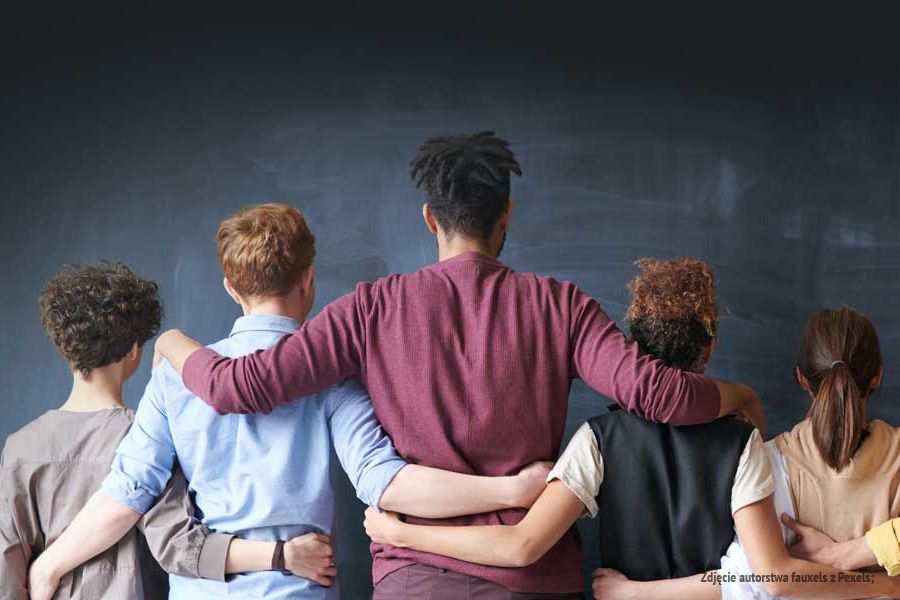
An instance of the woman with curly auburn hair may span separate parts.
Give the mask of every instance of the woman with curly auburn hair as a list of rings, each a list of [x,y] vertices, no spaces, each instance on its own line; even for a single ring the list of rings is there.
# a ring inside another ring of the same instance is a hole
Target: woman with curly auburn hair
[[[855,598],[890,593],[895,586],[885,575],[864,583],[830,568],[791,557],[783,541],[772,499],[775,481],[760,431],[731,416],[709,424],[680,427],[648,422],[619,409],[591,419],[577,431],[548,476],[549,485],[521,522],[513,526],[431,527],[406,524],[390,513],[366,512],[366,529],[373,540],[489,565],[515,567],[531,564],[551,549],[580,516],[599,517],[601,559],[608,568],[596,570],[593,589],[598,600],[613,600],[629,598],[718,599],[724,588],[717,579],[693,574],[716,570],[734,538],[735,527],[757,573],[779,575],[761,583],[760,592],[784,595],[799,594],[824,598]],[[632,336],[643,351],[685,371],[704,372],[715,348],[718,315],[712,271],[698,259],[663,261],[645,259],[637,262],[640,272],[629,286],[633,298],[626,317]],[[819,581],[798,584],[790,575],[819,575]]]
[[[73,381],[70,394],[58,410],[51,410],[8,437],[3,451],[0,494],[0,598],[23,600],[38,592],[27,587],[28,567],[65,529],[106,477],[116,448],[134,420],[134,411],[122,405],[122,387],[139,367],[143,345],[157,333],[163,315],[156,283],[142,278],[122,264],[101,263],[93,266],[66,265],[46,284],[37,302],[46,334],[70,365]],[[230,537],[210,532],[194,518],[184,478],[179,472],[157,504],[121,542],[67,576],[61,586],[71,598],[113,599],[130,598],[162,599],[168,596],[167,577],[153,557],[168,571],[194,576],[220,577],[212,570],[204,570],[204,557],[227,545]]]

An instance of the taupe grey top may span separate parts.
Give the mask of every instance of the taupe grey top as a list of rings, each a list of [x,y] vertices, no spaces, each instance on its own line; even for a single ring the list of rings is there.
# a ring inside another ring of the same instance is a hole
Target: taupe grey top
[[[47,546],[58,538],[108,474],[115,450],[133,422],[134,410],[124,408],[82,413],[56,410],[48,412],[11,435],[6,441],[0,465],[0,600],[28,600],[26,586],[28,565]],[[181,575],[224,580],[225,559],[231,536],[213,533],[196,520],[184,477],[178,469],[155,505],[119,543],[65,576],[55,598],[94,600],[114,599],[163,600],[168,596],[167,578],[160,568]]]

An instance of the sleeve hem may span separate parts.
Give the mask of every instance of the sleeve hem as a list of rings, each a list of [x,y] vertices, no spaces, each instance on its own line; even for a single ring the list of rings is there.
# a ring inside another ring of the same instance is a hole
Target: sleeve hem
[[[731,509],[732,515],[742,508],[758,502],[774,494],[775,488],[774,481],[770,480],[766,485],[751,491],[745,492],[742,496],[738,497],[732,498],[731,503]]]
[[[358,496],[361,501],[370,506],[375,507],[377,511],[381,512],[380,503],[382,497],[385,491],[400,471],[409,464],[405,461],[399,458],[382,464],[377,467],[377,471],[384,471],[379,475],[381,482],[376,495],[367,493],[364,486],[359,486],[363,489],[358,490]],[[370,472],[365,477],[375,476],[378,474]],[[374,505],[371,501],[374,500]]]
[[[872,551],[875,555],[879,565],[883,567],[887,571],[888,575],[893,576],[900,574],[900,544],[898,544],[893,520],[882,524],[867,532],[865,536],[867,543]]]
[[[109,482],[109,476],[101,486],[101,491],[112,500],[130,509],[142,514],[146,514],[156,501],[156,497],[141,488],[137,488],[131,492],[127,492],[123,490],[121,484],[115,485]]]
[[[589,496],[586,491],[576,484],[565,479],[560,475],[551,473],[548,477],[548,481],[559,480],[581,501],[586,510],[581,514],[582,518],[595,518],[600,511],[595,499]]]
[[[234,536],[229,534],[211,533],[205,540],[199,554],[197,569],[198,574],[201,578],[224,582],[227,557],[229,547]]]

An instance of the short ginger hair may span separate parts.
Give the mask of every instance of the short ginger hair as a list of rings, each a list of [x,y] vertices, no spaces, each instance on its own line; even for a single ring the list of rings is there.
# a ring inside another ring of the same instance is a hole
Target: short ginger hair
[[[38,299],[39,311],[46,334],[69,363],[72,369],[87,378],[93,369],[115,363],[125,357],[135,344],[141,346],[158,332],[163,314],[156,283],[140,277],[124,265],[102,262],[94,266],[65,265],[47,282]]]
[[[285,204],[269,203],[245,207],[222,221],[217,232],[218,255],[223,274],[237,293],[244,297],[260,297],[285,295],[299,280],[304,270],[311,266],[315,253],[315,238],[309,229],[301,212],[295,208]]]
[[[698,370],[701,366],[699,360],[704,349],[716,335],[719,313],[715,298],[713,272],[706,263],[696,258],[686,258],[664,261],[644,258],[636,262],[640,272],[628,285],[633,298],[625,316],[633,337],[643,351],[655,355],[669,365],[686,370]]]

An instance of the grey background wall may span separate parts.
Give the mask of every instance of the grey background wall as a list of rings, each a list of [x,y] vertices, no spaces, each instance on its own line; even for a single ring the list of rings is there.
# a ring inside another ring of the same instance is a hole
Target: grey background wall
[[[515,215],[503,259],[513,267],[576,281],[620,322],[628,300],[625,287],[638,257],[700,256],[715,267],[723,318],[711,375],[753,384],[764,400],[773,434],[788,428],[803,416],[807,404],[789,376],[799,333],[813,310],[848,303],[866,312],[878,328],[886,362],[886,386],[869,404],[869,415],[900,424],[900,330],[896,308],[900,285],[900,84],[896,49],[880,15],[612,14],[608,9],[523,3],[381,6],[304,3],[301,14],[270,21],[235,13],[162,19],[150,10],[102,17],[66,14],[22,16],[5,23],[0,176],[0,257],[0,435],[5,436],[64,400],[70,383],[65,364],[42,334],[34,303],[42,284],[64,262],[122,261],[161,283],[167,321],[208,342],[226,335],[238,311],[222,290],[213,237],[219,219],[248,203],[279,200],[301,207],[318,238],[316,311],[361,280],[416,269],[436,259],[435,242],[420,221],[421,198],[408,180],[407,161],[427,135],[494,128],[512,143],[525,172],[513,185]],[[362,507],[339,472],[336,541],[345,598],[364,597],[370,589]],[[570,397],[569,432],[607,402],[576,381]],[[596,524],[582,523],[586,573],[597,565]],[[149,356],[126,390],[127,403],[135,407],[149,374]]]

